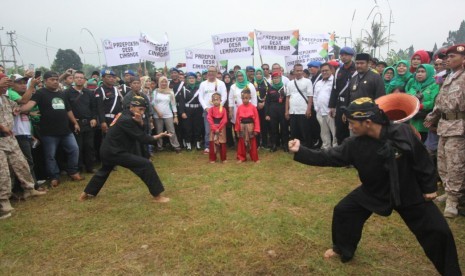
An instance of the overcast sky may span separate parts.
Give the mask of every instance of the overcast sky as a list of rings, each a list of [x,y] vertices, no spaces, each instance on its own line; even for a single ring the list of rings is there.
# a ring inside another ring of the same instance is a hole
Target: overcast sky
[[[57,49],[72,49],[78,52],[82,49],[81,60],[85,63],[99,65],[96,45],[90,34],[82,29],[86,28],[92,32],[101,52],[101,39],[115,37],[138,36],[141,31],[145,32],[155,39],[161,39],[164,32],[168,33],[171,51],[171,59],[168,66],[185,61],[184,48],[213,49],[210,35],[230,32],[251,31],[255,29],[267,31],[279,31],[299,29],[301,33],[310,34],[325,33],[335,31],[338,36],[345,37],[359,38],[362,29],[369,29],[372,21],[380,21],[380,16],[387,27],[391,8],[394,22],[391,26],[392,38],[397,42],[390,44],[393,49],[406,48],[413,44],[416,49],[431,50],[435,42],[440,47],[447,37],[449,30],[458,30],[461,21],[465,19],[465,0],[424,1],[414,0],[291,0],[284,1],[266,0],[198,0],[194,1],[156,0],[108,1],[82,0],[78,1],[50,0],[41,1],[24,0],[19,2],[15,1],[3,1],[0,27],[4,28],[0,33],[2,44],[6,44],[9,38],[5,31],[16,31],[15,42],[20,53],[19,64],[50,67],[45,48],[47,43],[50,62],[54,60]],[[277,62],[284,63],[284,57],[263,56],[263,61],[268,63]],[[253,60],[231,60],[229,64],[249,65]],[[6,59],[12,59],[11,49],[6,49],[5,54]],[[105,64],[104,54],[100,53],[101,64]],[[344,39],[339,39],[337,44],[344,47]],[[384,57],[388,47],[383,47],[381,52]],[[259,65],[259,57],[255,56],[255,65]],[[346,41],[350,47],[350,38]],[[11,63],[6,67],[12,67]]]

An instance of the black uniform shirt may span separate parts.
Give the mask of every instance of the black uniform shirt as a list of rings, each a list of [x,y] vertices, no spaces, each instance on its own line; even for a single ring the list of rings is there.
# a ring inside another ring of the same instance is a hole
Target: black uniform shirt
[[[109,87],[104,84],[95,90],[94,94],[97,100],[97,110],[99,119],[101,123],[105,122],[105,114],[119,114],[122,110],[122,100],[121,96],[117,93],[115,93],[115,89],[113,86]],[[116,97],[116,103],[114,109],[112,110],[113,105]],[[103,88],[103,93],[102,91]]]
[[[96,101],[93,92],[88,89],[84,88],[81,92],[77,91],[73,86],[64,92],[66,98],[70,104],[71,108],[76,119],[86,119],[90,120],[93,119],[97,119]]]
[[[397,152],[396,157],[399,184],[400,208],[421,203],[425,201],[423,194],[432,193],[437,190],[436,178],[434,165],[426,149],[413,132],[410,126],[405,124],[395,124],[383,127],[380,140],[366,136],[352,137],[345,139],[342,145],[325,150],[311,150],[301,146],[299,150],[294,156],[294,160],[305,164],[319,166],[332,166],[336,167],[352,165],[357,169],[362,184],[351,193],[361,205],[371,211],[381,215],[389,215],[394,207],[392,201],[392,196],[390,185],[389,169],[385,158],[381,156],[380,151],[387,139],[392,142]]]
[[[349,82],[352,76],[356,70],[354,61],[347,69],[345,66],[340,67],[336,72],[335,79],[332,90],[328,107],[330,108],[334,108],[342,106],[348,106],[350,102],[348,97],[349,93],[348,92],[348,87],[341,95],[341,92],[344,88]],[[343,101],[340,100],[343,99]]]
[[[115,120],[110,127],[101,146],[101,154],[102,158],[108,158],[113,159],[118,158],[118,154],[125,152],[136,153],[140,149],[136,148],[140,145],[136,141],[142,144],[155,144],[157,139],[145,133],[142,126],[133,120],[133,114],[128,110],[124,110]]]
[[[368,97],[374,100],[384,95],[385,95],[385,88],[384,83],[380,75],[373,72],[371,69],[362,75],[360,73],[355,76],[351,78],[348,89],[350,94],[349,99],[349,103],[356,99],[364,97]]]

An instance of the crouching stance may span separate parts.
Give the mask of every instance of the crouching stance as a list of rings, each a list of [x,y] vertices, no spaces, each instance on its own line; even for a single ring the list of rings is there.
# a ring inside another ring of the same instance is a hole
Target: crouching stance
[[[295,153],[294,160],[305,164],[317,166],[331,166],[338,167],[352,165],[357,169],[362,184],[338,203],[334,209],[332,225],[332,233],[333,247],[324,253],[327,258],[338,256],[344,263],[352,259],[361,237],[363,226],[366,220],[374,213],[384,216],[389,216],[393,210],[397,211],[419,242],[427,256],[442,275],[461,275],[454,238],[446,221],[437,207],[431,200],[436,197],[437,184],[433,164],[427,151],[408,125],[404,124],[391,124],[381,109],[369,98],[361,98],[352,102],[345,111],[345,115],[349,121],[349,125],[355,136],[346,139],[341,146],[324,150],[311,150],[300,145],[300,140],[293,140],[289,142],[289,150]]]
[[[142,179],[147,186],[155,202],[168,202],[169,198],[161,196],[164,188],[150,160],[134,153],[140,149],[140,144],[155,144],[157,140],[165,136],[169,137],[172,135],[165,132],[154,136],[147,135],[143,129],[143,115],[146,107],[146,102],[143,97],[138,96],[134,96],[131,101],[129,110],[124,111],[116,116],[105,138],[102,143],[100,151],[102,166],[92,178],[81,195],[79,200],[85,200],[91,196],[96,196],[105,183],[115,166],[121,166],[129,169]]]

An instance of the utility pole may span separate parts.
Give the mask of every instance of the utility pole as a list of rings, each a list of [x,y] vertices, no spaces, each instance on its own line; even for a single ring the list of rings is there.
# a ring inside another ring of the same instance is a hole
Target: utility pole
[[[7,32],[7,35],[11,36],[10,37],[10,45],[8,46],[11,46],[13,55],[13,60],[15,71],[16,74],[17,72],[17,65],[15,51],[15,47],[13,43],[13,35],[17,32],[13,31],[9,31],[11,32]]]

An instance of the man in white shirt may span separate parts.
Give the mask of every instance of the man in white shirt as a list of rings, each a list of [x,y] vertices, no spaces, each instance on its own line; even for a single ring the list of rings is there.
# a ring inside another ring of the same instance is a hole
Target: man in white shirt
[[[335,125],[334,118],[329,115],[329,108],[328,106],[331,94],[333,82],[333,76],[331,73],[331,66],[327,63],[321,64],[321,79],[316,82],[314,86],[314,94],[313,98],[314,102],[314,106],[320,127],[320,135],[323,143],[322,148],[324,149],[337,146],[337,141],[335,133]]]
[[[308,147],[313,147],[310,131],[310,120],[313,101],[313,86],[311,80],[303,77],[303,64],[294,64],[294,71],[295,79],[287,84],[286,112],[285,115],[290,121],[291,139],[299,139],[302,143]]]
[[[227,98],[227,92],[226,87],[224,82],[216,78],[217,74],[217,68],[214,66],[208,66],[207,79],[200,84],[198,92],[199,101],[204,111],[203,114],[205,130],[205,138],[204,136],[205,143],[205,147],[204,154],[209,154],[209,140],[210,128],[209,123],[207,119],[207,113],[209,108],[213,106],[211,98],[214,93],[218,93],[221,94],[221,105],[225,105],[224,104]]]

